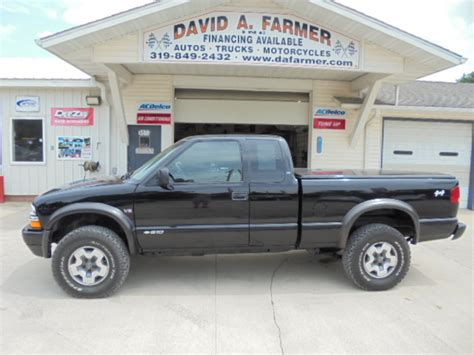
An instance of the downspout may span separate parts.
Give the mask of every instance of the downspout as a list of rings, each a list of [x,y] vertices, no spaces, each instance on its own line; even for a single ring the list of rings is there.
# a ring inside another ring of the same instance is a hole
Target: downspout
[[[125,114],[123,102],[122,100],[121,85],[119,77],[115,71],[107,67],[108,78],[110,87],[111,95],[111,100],[113,103],[113,109],[114,115],[116,115],[119,121],[119,130],[121,139],[124,144],[129,145],[129,139],[127,126],[127,122]]]
[[[107,148],[105,151],[107,168],[107,175],[113,175],[112,171],[111,152],[112,149],[111,144],[111,139],[110,135],[112,131],[112,121],[110,104],[107,92],[107,89],[104,83],[97,81],[95,77],[91,78],[92,83],[99,88],[100,92],[101,99],[102,99],[105,106],[105,113],[108,119],[108,126],[107,128],[108,132],[106,136],[106,142],[105,144]]]
[[[400,92],[400,87],[401,86],[397,85],[395,87],[395,106],[399,106]]]
[[[474,210],[474,122],[472,125],[472,136],[471,157],[470,179],[468,197],[468,209],[473,210]]]
[[[376,118],[379,118],[380,113],[380,109],[375,109],[374,112],[371,112],[368,120],[365,126],[364,131],[364,148],[363,163],[364,169],[369,169],[369,156],[370,146],[369,142],[370,138],[368,133],[369,129],[369,126],[370,122]]]
[[[365,97],[362,105],[360,111],[358,120],[350,138],[350,147],[353,148],[357,145],[358,140],[359,140],[361,135],[365,132],[365,127],[371,116],[373,107],[383,82],[382,79],[373,82],[367,93]]]

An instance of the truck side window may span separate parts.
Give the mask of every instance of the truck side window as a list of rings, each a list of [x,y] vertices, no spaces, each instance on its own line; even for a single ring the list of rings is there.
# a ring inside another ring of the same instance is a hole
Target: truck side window
[[[250,169],[252,176],[252,182],[280,182],[284,180],[286,168],[279,142],[272,140],[249,140],[250,162],[251,164]]]
[[[228,141],[207,141],[205,142],[198,142],[194,144],[172,161],[168,167],[176,183],[216,183],[239,182],[243,181],[241,151],[240,146],[238,142]]]

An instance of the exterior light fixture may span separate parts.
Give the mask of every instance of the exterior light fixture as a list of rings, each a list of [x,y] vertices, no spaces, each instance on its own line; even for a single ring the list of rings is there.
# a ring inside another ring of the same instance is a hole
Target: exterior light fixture
[[[101,97],[99,96],[86,96],[86,101],[87,105],[92,106],[99,106],[101,103]]]

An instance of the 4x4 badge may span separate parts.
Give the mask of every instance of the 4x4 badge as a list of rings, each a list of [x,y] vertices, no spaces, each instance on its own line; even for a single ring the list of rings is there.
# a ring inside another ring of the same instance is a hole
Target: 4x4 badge
[[[148,230],[143,232],[146,235],[162,235],[164,234],[164,230]]]
[[[436,190],[434,194],[435,197],[442,197],[444,196],[446,191],[444,190]]]

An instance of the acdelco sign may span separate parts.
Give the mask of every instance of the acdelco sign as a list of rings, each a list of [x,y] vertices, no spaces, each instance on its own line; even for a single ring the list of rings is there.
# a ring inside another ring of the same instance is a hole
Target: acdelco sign
[[[315,113],[315,117],[339,117],[339,118],[347,116],[346,115],[346,111],[341,110],[337,109],[322,108],[318,108]]]
[[[171,106],[170,104],[158,103],[142,103],[144,104],[140,104],[138,111],[140,112],[147,111],[171,111]]]

